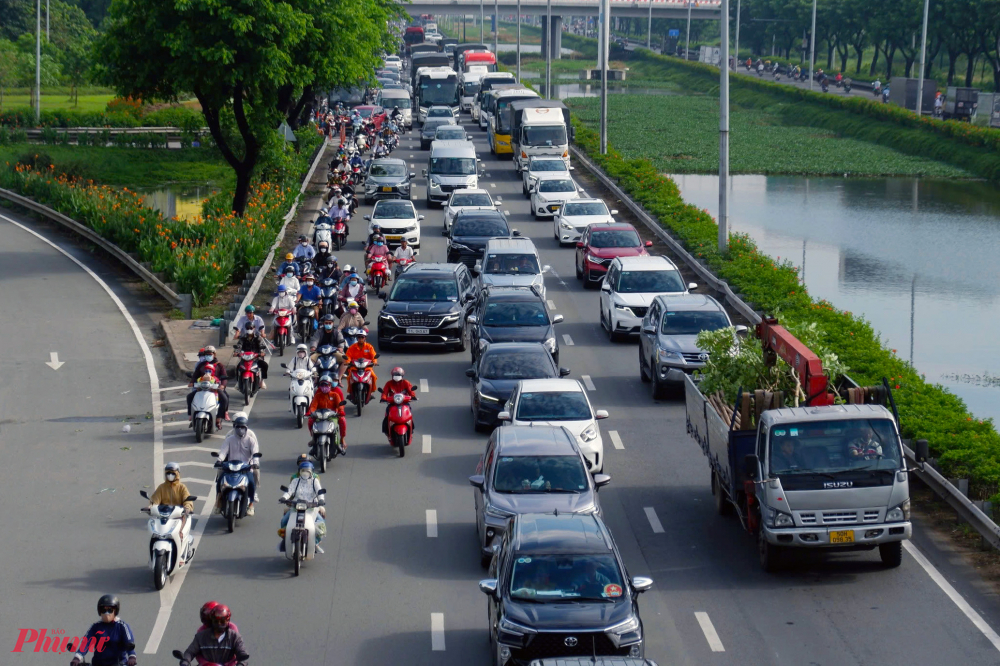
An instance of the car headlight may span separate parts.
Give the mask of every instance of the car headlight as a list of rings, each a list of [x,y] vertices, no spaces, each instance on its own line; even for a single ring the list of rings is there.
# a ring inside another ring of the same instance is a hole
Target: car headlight
[[[601,259],[590,254],[586,254],[586,259],[588,262],[595,263],[600,263]]]
[[[659,359],[666,361],[667,360],[679,360],[683,359],[682,353],[666,350],[662,350],[658,350]]]
[[[553,336],[544,341],[543,345],[549,352],[554,354],[556,349],[556,340]]]
[[[794,522],[791,516],[785,513],[776,510],[772,508],[768,508],[767,515],[767,522],[769,526],[779,528],[794,526]]]
[[[527,634],[533,634],[537,633],[534,629],[517,623],[503,617],[499,623],[499,629],[504,632],[520,636]]]
[[[626,620],[610,627],[605,630],[606,633],[611,633],[620,636],[624,634],[631,633],[638,631],[640,626],[639,619],[635,615]]]
[[[616,309],[624,312],[629,314],[633,314],[633,313],[630,307],[626,305],[622,304],[615,303],[615,307]]]
[[[559,228],[565,229],[570,231],[574,231],[575,230],[573,226],[567,222],[565,221],[561,221],[559,226],[561,227]]]
[[[885,518],[886,522],[899,522],[908,521],[910,518],[910,501],[909,499],[898,506],[888,511]]]
[[[485,508],[485,512],[487,516],[500,520],[505,520],[516,515],[513,513],[496,507],[491,504],[487,504]]]
[[[440,182],[437,180],[432,178],[429,182],[429,185],[431,189],[439,189],[440,187]]]
[[[484,394],[481,390],[478,393],[480,400],[492,403],[498,403],[502,401],[498,398]]]
[[[595,425],[590,425],[581,433],[580,437],[583,441],[588,442],[595,440],[598,436],[598,432]]]

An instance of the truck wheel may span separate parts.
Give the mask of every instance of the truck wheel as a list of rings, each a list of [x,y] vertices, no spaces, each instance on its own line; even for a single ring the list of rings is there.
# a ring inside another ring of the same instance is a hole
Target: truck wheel
[[[765,538],[763,529],[759,527],[758,534],[758,547],[760,563],[762,570],[768,573],[775,573],[780,569],[782,556],[782,551],[781,547],[770,544]]]
[[[715,502],[715,508],[718,515],[723,516],[730,516],[733,512],[733,506],[728,500],[717,473],[713,472],[711,481],[713,494]]]
[[[902,541],[894,542],[879,544],[879,555],[884,566],[888,568],[894,568],[900,566],[902,558]]]

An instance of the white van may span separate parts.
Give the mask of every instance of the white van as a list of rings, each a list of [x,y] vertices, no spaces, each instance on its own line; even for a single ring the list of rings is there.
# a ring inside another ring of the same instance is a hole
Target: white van
[[[422,171],[423,176],[427,178],[427,204],[429,208],[434,203],[444,204],[453,190],[464,188],[477,188],[480,171],[480,162],[476,156],[472,141],[450,140],[433,141],[427,168]]]
[[[484,251],[483,259],[477,261],[473,272],[478,274],[482,287],[499,286],[536,287],[544,300],[546,294],[543,274],[551,267],[540,265],[537,249],[529,238],[493,238],[487,241]]]
[[[485,69],[478,69],[463,73],[460,78],[460,110],[464,112],[471,112],[474,101],[480,89],[480,81],[485,73]]]
[[[394,107],[398,107],[403,116],[403,125],[407,128],[412,128],[413,124],[412,109],[412,103],[409,95],[404,89],[391,89],[382,89],[379,94],[377,104],[385,109],[386,114],[391,114]]]

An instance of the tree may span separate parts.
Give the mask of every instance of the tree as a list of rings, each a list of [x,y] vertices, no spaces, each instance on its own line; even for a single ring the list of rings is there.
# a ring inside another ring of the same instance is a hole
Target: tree
[[[0,111],[3,107],[3,100],[5,89],[14,84],[17,74],[17,63],[19,54],[13,42],[0,38]]]
[[[36,74],[36,41],[33,33],[23,33],[16,43],[17,55],[14,65],[14,82],[20,87],[29,88],[31,95],[31,105],[34,109]],[[56,58],[58,51],[54,46],[43,42],[41,54],[40,80],[42,87],[58,85],[61,72],[59,64]]]
[[[64,75],[70,83],[74,106],[78,106],[78,94],[80,85],[84,83],[91,67],[91,57],[92,46],[90,41],[82,41],[71,44],[62,52],[62,70]]]

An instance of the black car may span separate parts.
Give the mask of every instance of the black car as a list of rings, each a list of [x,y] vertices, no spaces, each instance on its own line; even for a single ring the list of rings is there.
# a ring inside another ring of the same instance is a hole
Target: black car
[[[557,365],[559,360],[559,346],[553,325],[563,321],[562,314],[550,317],[540,291],[536,287],[518,286],[498,286],[485,289],[474,313],[467,317],[470,344],[473,362],[478,358],[480,350],[489,343],[508,342],[540,342],[552,356]]]
[[[365,193],[364,198],[365,205],[384,198],[411,198],[411,182],[416,174],[407,171],[406,164],[402,159],[390,158],[374,159],[369,166],[366,174],[364,188]]]
[[[480,352],[478,360],[465,374],[472,379],[471,400],[475,427],[478,432],[497,425],[497,417],[519,380],[563,377],[570,373],[569,369],[559,368],[548,351],[539,343],[508,343],[487,344]]]
[[[496,666],[527,666],[532,660],[556,657],[616,656],[640,659],[644,657],[644,637],[637,596],[652,587],[653,581],[642,576],[630,579],[610,532],[599,516],[592,514],[521,514],[511,519],[490,566],[490,578],[480,581],[479,587],[488,597],[490,641]]]
[[[466,348],[466,318],[475,306],[477,295],[469,270],[465,265],[432,263],[428,264],[412,264],[396,278],[378,316],[378,346],[383,352],[396,344],[416,344],[448,346],[460,351]]]
[[[448,237],[447,252],[447,259],[449,263],[461,262],[470,268],[474,266],[477,260],[482,259],[486,243],[490,238],[520,236],[520,231],[510,228],[505,216],[500,211],[484,209],[459,210],[450,228],[442,231],[442,235]]]

